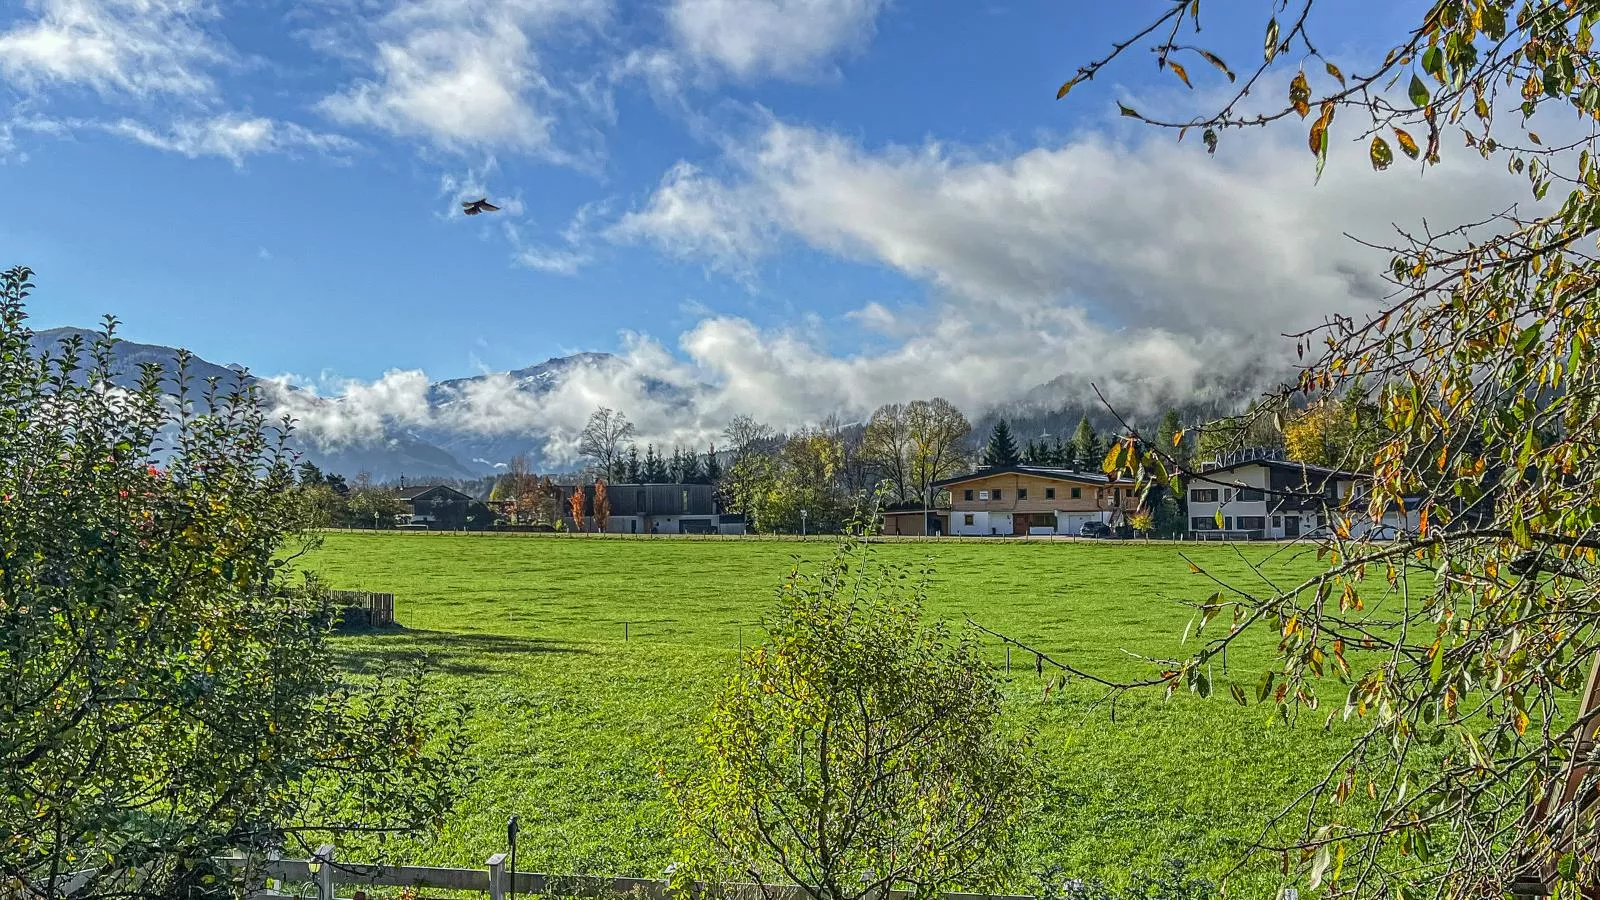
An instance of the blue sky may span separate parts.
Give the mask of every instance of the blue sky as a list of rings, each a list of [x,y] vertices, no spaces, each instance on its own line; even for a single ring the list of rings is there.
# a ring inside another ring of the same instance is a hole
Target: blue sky
[[[1190,111],[1218,87],[1214,74],[1191,62],[1200,91],[1189,95],[1142,50],[1062,103],[1053,90],[1074,68],[1165,6],[1165,0],[1109,3],[1071,0],[325,0],[26,0],[0,15],[0,78],[9,111],[0,127],[0,247],[39,272],[35,325],[84,324],[115,311],[131,339],[187,346],[209,359],[321,383],[325,390],[377,385],[393,369],[445,378],[516,367],[577,350],[607,350],[729,389],[717,414],[753,410],[791,421],[935,390],[977,407],[1065,372],[1112,369],[1193,377],[1260,337],[1370,299],[1369,260],[1350,246],[1329,250],[1315,239],[1448,204],[1475,169],[1371,176],[1357,151],[1337,156],[1316,191],[1298,130],[1227,143],[1216,159],[1115,118],[1114,99]],[[1321,45],[1358,62],[1419,6],[1360,0],[1319,21]],[[1206,45],[1238,61],[1256,60],[1267,1],[1206,4]],[[461,197],[483,193],[506,209],[470,220],[454,211]]]

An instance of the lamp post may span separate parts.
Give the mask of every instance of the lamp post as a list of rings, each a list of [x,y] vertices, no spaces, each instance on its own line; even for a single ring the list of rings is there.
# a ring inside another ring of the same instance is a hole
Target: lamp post
[[[806,530],[807,510],[803,508],[800,511],[800,515],[802,522],[802,530],[801,535],[803,539],[806,535]]]

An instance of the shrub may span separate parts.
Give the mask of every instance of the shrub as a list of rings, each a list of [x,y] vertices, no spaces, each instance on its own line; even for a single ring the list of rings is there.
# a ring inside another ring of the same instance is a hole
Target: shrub
[[[928,573],[879,565],[869,544],[847,540],[816,574],[791,573],[779,591],[778,607],[767,622],[768,641],[745,652],[740,668],[717,698],[699,737],[700,764],[689,776],[668,779],[691,855],[719,879],[806,885],[820,900],[848,900],[899,887],[925,897],[957,885],[977,889],[993,883],[1013,826],[1026,811],[1027,739],[1003,736],[1000,693],[993,669],[979,658],[974,642],[922,617]]]

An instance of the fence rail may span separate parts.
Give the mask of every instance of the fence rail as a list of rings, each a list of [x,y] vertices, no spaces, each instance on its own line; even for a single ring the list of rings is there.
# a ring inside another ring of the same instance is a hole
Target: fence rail
[[[349,863],[335,860],[332,845],[323,845],[312,858],[266,860],[257,876],[294,883],[315,884],[317,900],[336,900],[335,886],[371,886],[429,888],[488,893],[490,900],[503,900],[509,895],[588,898],[629,896],[649,900],[678,900],[683,895],[667,881],[641,878],[587,875],[563,875],[507,871],[505,853],[493,854],[480,869]],[[752,900],[812,900],[814,894],[801,886],[739,883],[715,884],[697,883],[687,890],[692,897],[748,898]],[[951,892],[940,895],[942,900],[1037,900],[1029,895],[995,895]],[[240,869],[248,865],[242,856],[218,857],[217,862]],[[911,893],[897,890],[888,892],[885,900],[907,900]],[[281,895],[259,890],[253,896],[261,899]]]

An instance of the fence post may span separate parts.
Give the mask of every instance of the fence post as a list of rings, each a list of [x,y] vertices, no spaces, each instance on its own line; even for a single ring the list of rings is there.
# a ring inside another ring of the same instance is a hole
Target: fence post
[[[333,862],[336,848],[331,844],[324,844],[317,849],[314,858],[318,864],[315,874],[318,900],[334,900]]]
[[[505,865],[506,853],[496,853],[488,858],[486,862],[489,876],[489,900],[505,900],[506,891],[505,872]]]

